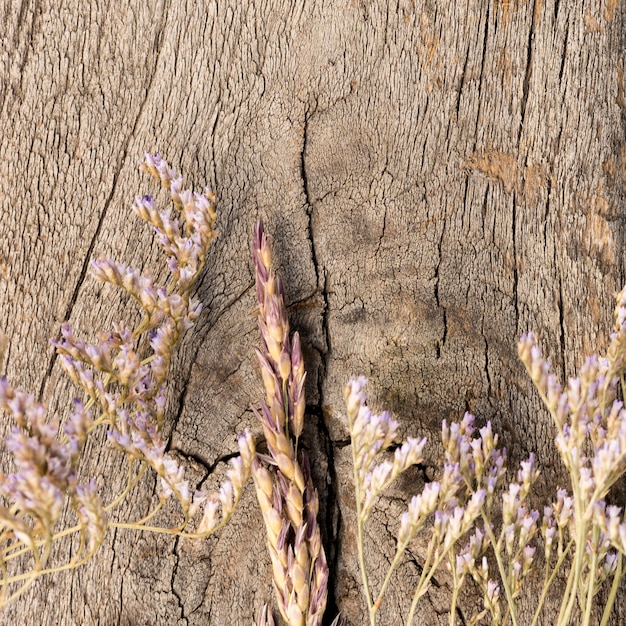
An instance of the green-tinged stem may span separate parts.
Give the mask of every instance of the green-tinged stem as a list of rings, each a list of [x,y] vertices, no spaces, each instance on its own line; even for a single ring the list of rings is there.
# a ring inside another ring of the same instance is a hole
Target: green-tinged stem
[[[40,576],[63,571],[81,566],[91,558],[95,552],[94,550],[78,561],[74,561],[63,565],[39,570],[35,568],[30,572],[10,577],[4,580],[0,581],[1,585],[5,586],[12,583],[19,582],[23,580],[29,580],[25,585],[30,585],[36,578]],[[14,594],[6,599],[5,605],[9,603],[24,591],[26,590],[24,586]]]
[[[92,424],[87,428],[87,434],[89,434],[99,426],[104,423],[107,423],[108,416],[106,413],[102,413],[98,418],[94,420]],[[111,382],[113,378],[113,374],[107,373],[104,377],[103,382],[103,386],[105,391]],[[96,398],[91,395],[85,404],[85,411],[88,411],[96,402]]]
[[[557,623],[558,626],[560,626],[567,622],[563,622],[563,615],[565,611],[566,607],[569,602],[569,599],[572,594],[572,589],[573,583],[575,576],[575,568],[572,566],[569,573],[565,591],[562,597],[561,606]],[[577,558],[578,550],[578,546],[575,555],[575,559]]]
[[[398,545],[394,558],[388,570],[382,586],[379,592],[376,600],[374,604],[376,611],[382,602],[383,597],[390,583],[392,575],[402,559],[405,550],[408,545],[408,541]],[[413,532],[410,537],[415,536]]]
[[[147,531],[164,534],[176,535],[186,538],[205,538],[223,528],[230,520],[241,499],[243,493],[243,489],[234,501],[231,512],[223,517],[219,524],[207,531],[203,532],[185,532],[184,529],[188,522],[188,516],[185,512],[185,518],[179,526],[170,528],[151,526],[147,526],[143,523],[154,516],[165,502],[161,502],[159,506],[146,517],[134,523],[114,522],[110,522],[108,526],[119,528],[128,528],[136,530]]]
[[[550,574],[549,563],[546,563],[546,570],[543,587],[536,610],[531,623],[531,626],[535,626],[540,615],[547,596],[547,594],[557,574],[566,558],[573,543],[573,540],[570,540],[569,544],[560,556]]]
[[[4,584],[8,577],[8,573],[4,559],[0,559],[0,566],[2,573],[2,586],[0,592],[0,607],[5,606],[8,588],[8,584]]]
[[[157,506],[149,513],[141,519],[134,522],[128,522],[129,527],[134,527],[138,529],[142,529],[146,528],[145,523],[152,518],[161,510],[163,506],[165,501],[161,500]],[[182,529],[187,521],[186,519],[182,524],[173,528]]]
[[[25,592],[43,572],[44,573],[46,571],[40,572],[35,571],[37,570],[33,570],[23,576],[26,581],[18,590],[9,596],[3,599],[3,604],[0,606],[5,606],[12,602]],[[12,582],[11,579],[7,579],[7,583]]]
[[[589,626],[593,604],[593,599],[595,594],[597,565],[598,559],[597,548],[592,553],[590,562],[588,567],[589,573],[589,580],[588,580],[583,619],[581,626]],[[599,529],[594,524],[593,531],[593,545],[597,546],[599,538]]]
[[[128,459],[129,467],[126,488],[110,503],[104,507],[104,511],[108,512],[117,506],[122,501],[123,501],[130,492],[137,484],[145,472],[147,467],[143,464],[137,475],[133,477],[132,467],[134,463],[133,459]]]
[[[43,556],[34,544],[31,548],[35,564],[34,568],[28,573],[12,577],[2,579],[3,592],[7,589],[9,584],[23,580],[27,581],[17,591],[7,598],[3,598],[3,602],[7,604],[11,602],[24,593],[41,574],[45,572],[44,567],[47,560],[50,554],[52,542],[51,537],[48,537],[44,544],[45,547]]]
[[[569,624],[574,605],[577,595],[577,587],[582,571],[586,541],[587,529],[586,525],[580,518],[576,522],[576,546],[574,558],[574,565],[570,571],[565,592],[563,598],[557,624],[557,626],[566,626]]]
[[[170,528],[151,526],[139,525],[135,523],[115,522],[110,522],[108,526],[115,528],[121,528],[139,530],[172,535],[184,535],[181,531],[180,527],[176,527]],[[206,536],[205,534],[200,536]]]
[[[412,626],[418,602],[428,589],[430,580],[447,554],[447,552],[436,556],[437,552],[435,546],[440,537],[433,535],[428,548],[427,558],[423,566],[422,573],[418,582],[413,598],[407,622],[407,626]]]
[[[492,545],[498,568],[503,588],[504,588],[508,606],[510,609],[511,620],[514,626],[517,626],[517,616],[515,606],[515,602],[510,587],[506,569],[502,560],[502,556],[500,552],[500,545],[493,532],[490,521],[485,510],[481,508],[481,513],[484,523],[485,530]]]
[[[34,548],[28,546],[18,549],[15,545],[12,552],[7,548],[0,562],[11,560],[31,551]],[[54,534],[50,539],[50,543],[52,544],[59,539],[65,536],[82,531],[82,525],[76,525],[70,528],[67,528]],[[43,546],[47,540],[42,539],[35,542],[34,546]]]
[[[605,605],[600,626],[607,626],[616,598],[620,585],[623,574],[623,555],[619,551],[617,564],[609,596]]]
[[[357,529],[358,541],[357,541],[359,565],[361,572],[363,587],[363,592],[365,596],[367,604],[369,617],[371,626],[376,626],[376,613],[372,599],[366,567],[364,555],[364,523],[362,519],[362,504],[361,491],[359,487],[359,478],[356,460],[355,443],[352,439],[353,472],[354,471],[355,490],[357,521]]]
[[[415,613],[417,605],[420,599],[425,591],[425,588],[422,588],[422,578],[421,576],[419,581],[414,594],[411,605],[409,613],[407,620],[407,626],[412,626]],[[424,569],[422,573],[424,573]]]
[[[452,594],[450,611],[449,616],[449,626],[455,626],[456,620],[456,609],[460,588],[462,583],[460,583],[457,575],[456,566],[454,555],[454,553],[451,549],[448,554],[450,569],[453,581],[452,588]]]
[[[205,538],[209,536],[223,528],[230,520],[232,513],[225,518],[217,525],[210,530],[200,533],[185,532],[183,531],[173,533],[165,529],[155,529],[154,532],[157,532],[175,534],[181,537],[188,539],[198,539]],[[239,501],[238,499],[233,508],[235,509]],[[145,530],[153,530],[153,529],[146,527]]]

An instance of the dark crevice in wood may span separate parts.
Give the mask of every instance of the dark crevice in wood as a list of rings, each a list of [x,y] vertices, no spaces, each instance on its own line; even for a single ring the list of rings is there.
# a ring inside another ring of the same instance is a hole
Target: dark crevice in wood
[[[217,168],[215,156],[215,140],[216,130],[218,122],[220,115],[219,109],[216,113],[214,121],[211,130],[210,134],[211,140],[211,158],[213,166],[213,171],[214,191],[219,190],[219,183],[217,173]]]
[[[214,472],[219,464],[223,463],[227,463],[232,459],[239,456],[239,451],[219,456],[212,464],[209,460],[198,454],[185,451],[175,447],[170,447],[169,444],[166,448],[166,452],[172,452],[182,457],[187,461],[192,462],[201,467],[206,471],[206,475],[198,482],[197,488],[200,489],[208,479]]]
[[[64,315],[64,320],[69,320],[78,299],[79,293],[83,284],[92,259],[93,252],[109,210],[114,195],[117,188],[118,179],[128,155],[128,148],[132,138],[136,136],[137,127],[141,118],[155,77],[162,45],[162,41],[157,40],[158,47],[151,73],[144,96],[132,126],[125,139],[112,182],[110,192],[106,199],[95,230],[84,257],[84,261]],[[53,351],[48,363],[46,372],[42,379],[38,394],[38,400],[42,401],[46,383],[50,379],[57,356],[57,351]],[[54,339],[59,340],[60,332]]]
[[[190,623],[185,613],[183,599],[176,590],[175,581],[178,570],[180,557],[179,559],[178,547],[180,540],[180,536],[177,536],[173,548],[173,555],[177,558],[173,567],[170,582],[170,589],[178,604],[180,611],[180,619],[184,620],[185,625],[186,624]]]
[[[326,349],[320,353],[321,362],[318,377],[318,403],[317,412],[319,416],[318,422],[322,438],[325,444],[329,477],[330,481],[327,487],[326,518],[325,523],[328,535],[327,549],[329,572],[327,610],[325,614],[329,624],[331,619],[338,613],[338,606],[336,594],[338,583],[339,556],[342,552],[341,531],[342,519],[338,493],[339,493],[338,480],[335,467],[334,446],[328,426],[324,418],[324,394],[323,383],[326,375],[331,347],[330,335],[328,319],[329,307],[327,284],[327,276],[324,271],[323,296],[322,328]]]
[[[467,622],[466,621],[463,613],[460,607],[457,606],[455,610],[456,619],[460,625],[461,626],[466,626]]]
[[[74,601],[74,585],[72,584],[70,585],[69,586],[69,597],[68,606],[70,610],[70,615],[73,611]],[[74,555],[72,553],[72,545],[70,541],[69,548],[70,562]]]
[[[210,323],[202,324],[201,319],[206,316],[203,313],[200,318],[200,323],[195,327],[196,331],[196,336],[200,335],[199,331],[202,330],[202,335],[195,344],[197,347],[196,353],[198,351],[206,335],[221,319],[234,306],[243,299],[248,292],[255,287],[254,281],[252,281],[247,285],[233,298],[226,303],[216,316]],[[198,294],[198,296],[203,303],[206,300]],[[195,353],[192,359],[192,363],[195,359]]]
[[[334,449],[336,443],[332,440],[320,406],[312,405],[307,405],[306,414],[317,417],[317,422],[321,435],[320,439],[325,447],[324,451],[327,458],[329,482],[326,487],[326,494],[325,519],[319,520],[326,540],[324,544],[329,572],[327,607],[324,619],[324,624],[330,624],[339,611],[336,593],[338,585],[338,573],[339,557],[342,552],[341,532],[342,520],[338,499],[338,481],[335,468]]]
[[[188,360],[189,364],[187,370],[180,378],[186,382],[179,394],[176,413],[172,425],[172,433],[175,431],[181,419],[183,411],[185,407],[188,389],[188,385],[191,378],[191,372],[196,361],[199,352],[204,344],[206,337],[210,331],[228,311],[240,301],[254,286],[254,282],[253,281],[225,305],[210,324],[206,324],[198,323],[193,329],[195,338],[191,347],[191,354]],[[203,299],[199,295],[201,302]],[[194,295],[198,295],[197,291]],[[204,315],[199,319],[201,320]]]
[[[117,541],[118,528],[113,528],[113,536],[110,545],[112,556],[110,560],[110,567],[109,569],[111,580],[115,579],[114,565],[117,563],[119,568],[119,559],[115,548]],[[121,586],[118,590],[118,606],[117,610],[120,623],[123,612],[124,600]],[[119,579],[123,585],[123,576]]]
[[[172,426],[170,437],[167,443],[167,448],[169,448],[171,441],[171,437],[180,422],[185,405],[191,374],[191,370],[197,354],[197,348],[196,352],[190,361],[189,367],[183,380],[185,381],[182,389],[179,394],[176,414]]]
[[[456,119],[458,120],[459,116],[462,93],[466,78],[468,62],[470,54],[469,45],[466,51],[466,53],[459,86],[457,91],[456,110]]]
[[[478,135],[478,128],[480,121],[481,109],[484,98],[482,97],[483,89],[483,83],[485,63],[487,56],[487,48],[489,28],[489,23],[490,17],[489,12],[489,8],[487,8],[487,14],[484,21],[485,26],[480,67],[480,74],[478,84],[478,90],[477,99],[478,103],[475,126],[473,134],[473,145],[472,152],[476,151]]]
[[[323,412],[324,398],[323,382],[327,371],[327,364],[331,346],[328,319],[329,303],[326,271],[320,272],[313,230],[313,202],[310,194],[306,166],[306,157],[309,117],[307,112],[304,119],[302,147],[300,155],[300,171],[308,218],[307,235],[311,248],[311,257],[315,274],[317,290],[321,292],[323,298],[322,323],[322,331],[325,347],[317,350],[320,358],[320,366],[318,370],[317,385],[318,405],[307,405],[307,413],[318,416],[317,422],[321,438],[324,444],[328,467],[329,483],[326,488],[327,498],[325,510],[327,515],[323,522],[327,536],[325,548],[329,570],[327,606],[323,623],[330,624],[338,612],[336,592],[338,585],[337,575],[339,558],[341,551],[341,512],[338,500],[338,481],[335,469],[334,446]]]
[[[520,108],[520,123],[518,133],[518,146],[519,146],[524,125],[528,98],[530,85],[530,79],[532,75],[533,43],[535,27],[536,1],[533,4],[533,10],[527,46],[527,54],[525,74],[523,82],[523,90]]]
[[[436,354],[437,352],[437,358],[440,358],[441,354],[441,351],[445,346],[447,339],[448,330],[447,321],[447,311],[445,307],[442,307],[442,315],[443,329],[442,336],[440,341],[437,345]]]
[[[550,205],[552,186],[552,180],[551,176],[547,176],[547,185],[546,202],[543,223],[543,231],[544,247],[547,246],[548,240],[548,233],[547,229]]]
[[[383,210],[383,220],[381,233],[379,236],[376,248],[374,254],[375,257],[377,257],[380,251],[381,245],[382,245],[382,241],[385,235],[387,215],[387,209],[386,204]]]
[[[419,576],[421,576],[423,572],[423,566],[420,562],[419,557],[414,553],[410,547],[405,550],[405,552],[408,557],[408,560],[413,563],[416,567]],[[439,588],[439,583],[432,576],[433,585]]]
[[[65,320],[69,320],[73,309],[76,304],[80,290],[85,280],[91,261],[96,242],[98,239],[115,191],[117,187],[117,182],[121,168],[117,166],[109,194],[105,202],[104,207],[100,216],[94,233],[89,243],[88,248],[84,257],[84,261],[63,318]],[[39,401],[42,401],[45,387],[48,380],[50,379],[57,356],[56,350],[54,350],[49,360],[47,369],[42,379],[38,394]],[[60,331],[55,338],[58,342],[60,338]],[[120,159],[123,163],[124,158]],[[123,156],[125,156],[126,149]]]
[[[443,225],[437,246],[438,254],[437,262],[435,268],[435,273],[434,296],[437,307],[442,309],[442,314],[443,330],[441,338],[435,345],[436,357],[438,360],[441,356],[441,351],[445,345],[447,337],[447,314],[446,307],[442,306],[440,299],[439,289],[440,277],[440,268],[442,260],[442,252],[443,240],[445,229],[445,220]],[[465,196],[467,196],[468,179],[466,177],[465,186]]]
[[[333,447],[339,450],[350,446],[351,445],[351,441],[348,437],[348,439],[337,439],[333,440]]]
[[[518,270],[517,247],[517,226],[516,222],[517,214],[517,192],[514,191],[512,198],[512,231],[511,235],[512,239],[513,259],[513,301],[515,313],[515,327],[517,332],[519,333],[519,324],[520,318],[518,296]]]
[[[487,217],[489,213],[489,197],[490,185],[485,185],[485,191],[483,199],[481,217],[481,224],[484,234],[485,228],[485,224]],[[492,230],[492,245],[494,242],[494,238],[495,234]]]
[[[568,36],[569,32],[567,29],[565,32],[563,47],[561,55],[561,61],[559,73],[559,83],[561,83],[563,77],[565,66],[566,56],[567,52]]]

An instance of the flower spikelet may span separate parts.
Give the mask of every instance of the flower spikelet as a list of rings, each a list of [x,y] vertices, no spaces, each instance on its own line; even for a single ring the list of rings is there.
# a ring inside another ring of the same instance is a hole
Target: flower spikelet
[[[307,455],[303,450],[298,450],[298,439],[302,432],[305,409],[304,385],[305,372],[298,332],[290,337],[282,281],[271,265],[271,253],[262,222],[260,220],[255,227],[252,249],[255,270],[262,348],[257,354],[266,395],[259,411],[255,411],[261,423],[267,444],[269,470],[256,460],[252,465],[252,473],[266,528],[276,594],[281,614],[290,626],[317,626],[322,623],[327,598],[328,568],[317,521],[318,507],[317,492],[312,483]]]

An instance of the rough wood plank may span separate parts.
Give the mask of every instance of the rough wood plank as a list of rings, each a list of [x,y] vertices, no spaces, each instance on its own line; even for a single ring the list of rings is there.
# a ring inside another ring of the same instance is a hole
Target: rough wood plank
[[[248,406],[261,395],[252,349],[258,343],[248,245],[255,219],[264,216],[286,284],[293,326],[303,335],[309,372],[310,423],[304,442],[312,449],[322,496],[322,515],[334,570],[332,598],[354,624],[365,623],[356,561],[342,385],[353,372],[370,376],[373,405],[396,411],[410,433],[436,438],[440,421],[472,410],[481,421],[492,419],[516,461],[534,450],[541,459],[546,489],[562,476],[551,446],[551,426],[514,355],[517,335],[536,329],[563,375],[572,373],[590,348],[604,345],[614,294],[624,283],[624,170],[623,3],[566,0],[541,2],[465,1],[269,3],[7,2],[0,9],[0,176],[4,210],[0,217],[0,323],[12,340],[5,371],[14,382],[38,392],[53,410],[64,412],[73,391],[61,375],[48,342],[67,318],[84,334],[137,314],[130,302],[86,277],[88,259],[101,253],[161,272],[160,258],[148,232],[126,207],[150,184],[135,171],[142,151],[159,149],[197,188],[209,181],[218,191],[220,234],[198,292],[207,311],[176,359],[168,414],[172,449],[190,459],[200,480],[234,444],[234,432],[254,422]],[[40,582],[5,614],[14,623],[28,623],[34,614],[43,624],[248,624],[263,600],[273,597],[261,519],[250,492],[237,518],[218,538],[202,543],[128,533],[113,535],[90,565]],[[377,579],[389,556],[400,507],[415,487],[404,483],[383,501],[369,531],[368,558]],[[88,467],[104,490],[124,480],[119,457],[94,445]],[[383,607],[383,623],[398,623],[417,569],[409,560]],[[447,623],[444,580],[424,604],[424,623]],[[147,480],[132,496],[138,517],[149,505],[155,484]],[[435,465],[440,451],[434,445],[428,464]],[[624,618],[620,600],[615,624]]]

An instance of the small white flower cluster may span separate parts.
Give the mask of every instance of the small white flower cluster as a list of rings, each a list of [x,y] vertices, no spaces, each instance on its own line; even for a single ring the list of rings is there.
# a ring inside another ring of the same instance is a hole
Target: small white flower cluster
[[[378,415],[373,413],[366,404],[367,397],[364,390],[368,380],[361,376],[350,380],[344,390],[344,396],[348,410],[348,418],[352,442],[357,491],[359,495],[360,520],[364,523],[367,519],[378,496],[402,473],[411,466],[421,463],[423,459],[422,452],[427,439],[410,438],[394,451],[393,461],[386,460],[376,463],[376,457],[390,447],[396,440],[399,426],[388,411]]]
[[[561,568],[570,565],[556,626],[570,625],[575,610],[580,610],[580,624],[590,625],[593,603],[603,582],[613,579],[601,623],[607,623],[624,570],[622,563],[626,550],[626,524],[621,507],[606,505],[606,496],[626,471],[626,410],[617,392],[623,391],[626,372],[626,290],[618,294],[614,326],[606,356],[589,356],[577,375],[562,388],[531,333],[520,338],[518,353],[556,425],[555,445],[570,478],[571,492],[558,488],[555,500],[543,509],[543,515],[526,504],[539,474],[533,454],[521,464],[515,481],[506,484],[506,450],[499,450],[489,422],[475,434],[474,417],[467,413],[460,423],[442,424],[443,466],[439,480],[427,483],[420,494],[414,496],[401,517],[396,554],[378,594],[372,597],[364,558],[363,527],[379,494],[411,463],[420,463],[424,442],[410,439],[397,450],[394,460],[377,463],[375,458],[394,443],[399,427],[389,413],[375,414],[366,406],[365,378],[352,379],[344,389],[353,453],[359,545],[359,560],[371,625],[375,626],[377,614],[393,573],[416,534],[429,527],[430,539],[406,624],[413,624],[417,602],[424,594],[436,569],[445,561],[454,581],[450,616],[455,614],[459,590],[469,575],[483,592],[484,609],[467,620],[474,625],[488,614],[493,624],[518,623],[518,605],[527,576],[541,565],[544,569],[544,583],[532,622],[536,624],[544,608],[548,591]],[[536,553],[542,547],[543,563],[537,564]],[[464,536],[467,543],[458,551],[456,546]]]
[[[247,429],[238,435],[239,456],[231,458],[229,462],[230,467],[227,473],[227,479],[221,484],[219,492],[210,494],[203,490],[195,492],[189,511],[189,517],[193,518],[202,505],[204,505],[204,513],[198,525],[194,536],[205,536],[216,531],[228,522],[241,497],[243,489],[249,478],[256,453],[254,440],[250,431]]]
[[[394,460],[376,463],[375,458],[392,444],[397,435],[398,425],[388,413],[375,414],[366,406],[365,377],[349,381],[344,391],[353,453],[359,536],[359,558],[371,623],[376,624],[376,616],[394,571],[401,562],[410,542],[428,526],[430,538],[419,581],[416,587],[407,623],[412,623],[418,601],[426,592],[434,574],[444,561],[453,574],[455,585],[452,614],[458,593],[467,575],[471,576],[484,591],[485,611],[473,617],[474,624],[488,612],[496,624],[503,613],[501,602],[501,583],[490,574],[487,554],[490,549],[497,554],[499,580],[504,583],[506,599],[514,602],[520,594],[523,582],[531,568],[535,551],[531,543],[537,533],[538,512],[527,509],[524,503],[538,475],[532,456],[521,464],[517,482],[510,483],[501,498],[501,529],[497,534],[492,523],[494,509],[506,472],[506,451],[497,449],[497,439],[489,423],[478,431],[479,436],[475,437],[475,418],[468,412],[460,423],[442,423],[442,441],[444,450],[443,469],[439,480],[426,483],[421,493],[412,497],[407,510],[401,515],[396,553],[376,599],[371,596],[363,552],[363,527],[376,497],[403,471],[413,464],[422,462],[422,454],[426,441],[411,438],[395,451]],[[463,548],[457,550],[458,541],[469,534],[469,540]]]
[[[557,431],[555,439],[556,447],[570,477],[571,491],[559,490],[556,502],[545,510],[541,530],[543,538],[546,562],[550,562],[556,540],[558,565],[564,553],[571,552],[573,564],[560,617],[564,625],[571,617],[577,601],[585,615],[590,614],[593,599],[602,583],[609,577],[622,575],[619,554],[626,554],[626,524],[618,507],[606,505],[605,499],[611,488],[626,472],[626,411],[618,395],[618,388],[623,385],[626,368],[626,320],[625,291],[617,296],[614,327],[606,356],[592,356],[586,359],[577,376],[569,379],[567,387],[563,389],[552,372],[550,363],[544,359],[533,335],[529,334],[522,337],[518,345],[518,353],[554,421]],[[605,608],[606,615],[610,612],[614,599],[613,595]],[[582,580],[586,581],[583,587],[578,582]]]

